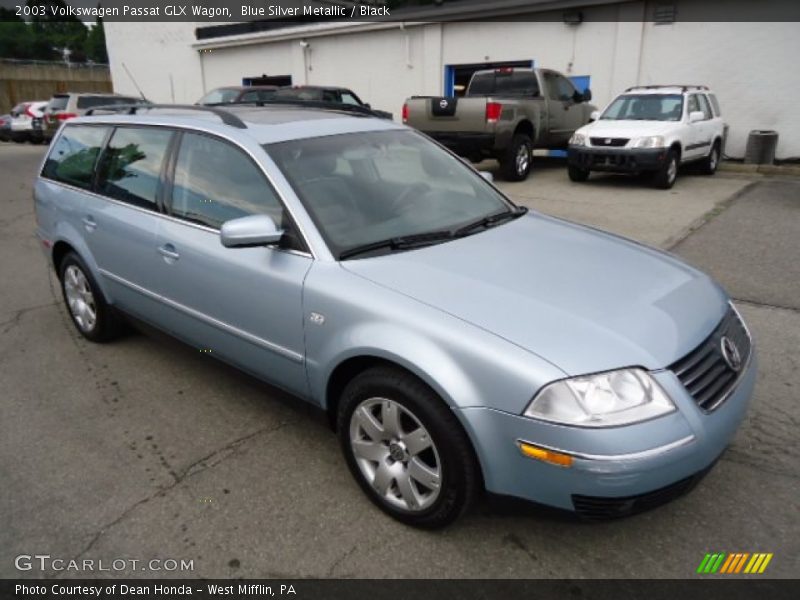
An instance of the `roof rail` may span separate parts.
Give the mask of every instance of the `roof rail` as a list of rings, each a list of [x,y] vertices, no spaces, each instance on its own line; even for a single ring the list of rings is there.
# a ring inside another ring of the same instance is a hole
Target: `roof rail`
[[[684,92],[690,89],[709,90],[709,89],[706,85],[684,84],[663,84],[659,85],[646,85],[634,86],[630,87],[625,90],[627,92],[637,89],[649,89],[672,88],[681,88]]]
[[[140,110],[163,109],[190,110],[209,112],[219,117],[223,123],[240,129],[246,129],[247,125],[239,118],[235,115],[227,111],[217,107],[212,106],[196,105],[170,104],[143,104],[129,104],[107,105],[99,106],[88,109],[85,114],[87,117],[93,115],[95,111],[124,112],[125,114],[134,115]]]
[[[294,99],[290,98],[268,98],[263,100],[247,101],[238,101],[215,105],[205,105],[209,108],[219,106],[251,106],[264,107],[272,105],[283,106],[291,106],[352,113],[364,116],[378,116],[373,109],[358,105],[349,104],[326,101]]]

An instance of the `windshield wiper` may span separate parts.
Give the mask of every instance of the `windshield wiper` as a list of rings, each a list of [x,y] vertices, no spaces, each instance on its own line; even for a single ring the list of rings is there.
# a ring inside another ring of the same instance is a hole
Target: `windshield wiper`
[[[514,210],[510,210],[505,212],[492,215],[476,220],[461,227],[453,232],[453,237],[458,237],[466,235],[480,228],[488,228],[496,225],[504,221],[514,219],[527,213],[528,211],[527,207],[518,207]]]
[[[453,233],[449,230],[441,230],[390,238],[361,245],[350,248],[340,253],[339,259],[343,260],[357,255],[379,250],[387,249],[392,250],[401,250],[417,248],[443,242],[453,238]]]

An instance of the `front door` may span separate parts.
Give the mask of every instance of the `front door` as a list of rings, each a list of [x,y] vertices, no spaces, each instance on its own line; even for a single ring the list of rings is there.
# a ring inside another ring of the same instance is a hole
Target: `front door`
[[[157,274],[158,288],[170,317],[166,321],[167,327],[203,352],[230,362],[295,394],[308,395],[305,371],[302,299],[303,281],[312,263],[312,257],[301,248],[264,247],[226,248],[220,242],[219,229],[225,221],[254,214],[268,214],[281,228],[291,227],[290,221],[276,193],[252,159],[241,149],[226,141],[203,134],[183,133],[178,148],[167,206],[169,215],[160,221],[155,248],[159,255]]]
[[[560,74],[552,71],[542,71],[542,76],[545,89],[544,93],[548,99],[548,116],[549,130],[547,138],[548,147],[561,148],[566,147],[571,136],[583,124],[584,108],[575,99],[576,88],[569,80]]]

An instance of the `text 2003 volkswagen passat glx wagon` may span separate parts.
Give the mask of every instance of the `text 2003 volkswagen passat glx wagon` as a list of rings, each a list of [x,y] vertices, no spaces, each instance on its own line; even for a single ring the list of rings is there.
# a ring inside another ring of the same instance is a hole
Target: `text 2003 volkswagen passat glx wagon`
[[[686,491],[719,457],[744,417],[756,376],[754,350],[744,322],[722,289],[707,276],[668,255],[612,235],[519,208],[470,167],[417,132],[387,121],[318,108],[242,107],[204,112],[153,107],[135,114],[80,117],[64,125],[52,145],[35,186],[38,233],[60,279],[71,318],[82,335],[95,342],[111,339],[123,313],[158,327],[329,411],[353,476],[374,503],[405,523],[431,528],[456,519],[482,489],[571,510],[588,517],[618,516],[651,506]]]

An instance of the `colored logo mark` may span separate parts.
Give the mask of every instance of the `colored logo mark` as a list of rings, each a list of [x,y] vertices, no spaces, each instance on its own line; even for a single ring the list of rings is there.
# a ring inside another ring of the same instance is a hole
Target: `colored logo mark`
[[[773,557],[773,553],[707,553],[698,567],[696,572],[700,574],[713,574],[717,573],[724,574],[762,574]]]

